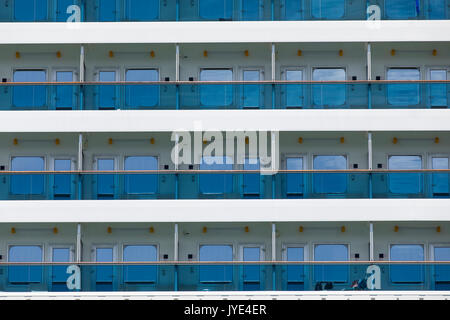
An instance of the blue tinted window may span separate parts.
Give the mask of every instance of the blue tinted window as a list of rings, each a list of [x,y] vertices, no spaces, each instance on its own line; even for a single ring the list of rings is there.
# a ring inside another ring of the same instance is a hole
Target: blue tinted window
[[[450,282],[450,265],[446,264],[442,264],[440,265],[436,265],[435,268],[436,275],[435,280],[438,282]],[[450,261],[450,247],[434,247],[434,260],[437,261]]]
[[[8,279],[10,283],[37,283],[41,282],[42,278],[42,266],[24,266],[10,266],[8,269]],[[30,245],[15,245],[9,247],[8,256],[8,262],[42,262],[42,249],[40,246]]]
[[[314,277],[315,281],[340,282],[348,282],[348,266],[344,265],[332,265],[328,264],[326,265],[314,265]],[[322,244],[320,245],[316,245],[314,249],[314,261],[348,261],[348,249],[347,245],[335,244]]]
[[[288,284],[291,283],[295,283],[304,282],[304,266],[302,265],[288,265],[287,268],[287,278]],[[289,261],[304,261],[304,248],[302,247],[287,247],[286,252],[286,260]]]
[[[248,174],[244,174],[243,177],[243,190],[244,194],[249,195],[259,195],[260,193],[260,174],[258,173],[252,173]],[[259,159],[252,159],[246,158],[243,167],[244,170],[260,170],[260,168]]]
[[[11,176],[11,193],[18,195],[24,195],[43,194],[45,185],[44,175],[36,174],[17,174]],[[30,157],[26,156],[24,157],[13,157],[11,161],[11,171],[45,171],[45,162],[43,157]]]
[[[304,189],[303,174],[301,173],[286,173],[286,191],[288,195],[298,195],[303,194]],[[303,170],[303,157],[287,157],[286,160],[286,170]]]
[[[314,193],[345,193],[347,189],[347,175],[344,173],[327,172],[329,173],[313,173]],[[343,170],[347,169],[347,160],[345,156],[336,155],[322,155],[318,156],[314,156],[313,162],[313,166],[314,170]]]
[[[446,19],[446,1],[444,0],[428,0],[428,19]]]
[[[129,174],[125,176],[125,192],[128,194],[152,194],[157,192],[158,180],[157,174],[150,174]],[[124,170],[129,171],[127,170],[133,171],[134,170],[138,171],[145,170],[158,170],[158,158],[151,156],[131,156],[125,158],[124,166]]]
[[[128,107],[135,108],[139,108],[156,106],[158,104],[159,96],[159,85],[138,85],[135,84],[131,85],[126,85],[126,103]],[[154,69],[131,69],[126,71],[126,81],[132,82],[159,81],[159,74],[158,70]]]
[[[200,86],[200,101],[203,106],[210,107],[223,107],[231,105],[233,101],[233,85],[229,84],[206,84]],[[232,81],[232,69],[202,69],[200,73],[200,81]]]
[[[397,83],[393,84],[388,84],[387,86],[388,104],[395,106],[410,106],[419,104],[420,100],[419,88],[420,90],[419,84],[415,83]],[[420,80],[420,70],[416,68],[390,68],[387,73],[387,80],[407,81],[416,80]]]
[[[419,265],[390,265],[390,278],[392,282],[397,282],[414,283],[423,282],[424,274],[423,266]],[[404,245],[392,245],[390,249],[390,261],[424,261],[424,249],[422,245],[410,245],[406,244]]]
[[[243,107],[250,108],[256,108],[260,107],[261,93],[261,85],[257,84],[244,84],[243,87]],[[260,70],[243,70],[243,81],[260,81]]]
[[[312,17],[319,19],[339,19],[343,17],[345,13],[345,0],[311,0],[312,12]]]
[[[449,173],[432,173],[432,190],[434,194],[449,194]],[[432,157],[432,169],[449,169],[449,157]]]
[[[117,98],[116,100],[117,92],[117,87],[113,84],[109,85],[105,84],[100,84],[98,88],[99,92],[98,93],[98,107],[102,109],[115,109],[117,105]],[[116,82],[116,71],[99,71],[99,82]]]
[[[72,109],[74,106],[74,96],[75,94],[74,89],[75,89],[73,85],[57,85],[56,88],[56,102],[55,107],[58,109]],[[56,82],[73,82],[73,71],[56,71]]]
[[[241,0],[242,6],[242,20],[260,20],[260,0]]]
[[[113,266],[111,265],[102,265],[96,267],[96,282],[105,283],[112,282],[113,278]],[[96,248],[96,262],[113,262],[113,248]]]
[[[110,174],[98,174],[97,177],[97,193],[99,197],[105,196],[112,197],[114,194],[115,181],[114,180],[114,175]],[[97,171],[111,171],[115,170],[114,159],[102,158],[97,159]]]
[[[390,192],[394,193],[403,194],[408,193],[406,194],[420,193],[422,190],[423,173],[410,173],[412,172],[404,173],[399,173],[389,173],[389,188]],[[411,156],[408,155],[404,156],[390,156],[388,161],[388,165],[390,170],[417,170],[422,169],[422,160],[421,156]]]
[[[66,265],[62,265],[52,266],[52,282],[57,283],[65,283],[67,279],[68,275],[66,271],[68,264]],[[70,248],[53,248],[52,251],[52,262],[70,262],[71,260],[70,252]]]
[[[345,84],[333,83],[329,83],[325,84],[313,84],[312,88],[313,90],[313,102],[315,106],[323,107],[327,107],[340,106],[345,104],[346,100],[346,89]],[[339,68],[317,68],[313,70],[313,81],[342,81],[346,80],[346,74],[345,69]]]
[[[199,184],[200,192],[204,194],[216,194],[231,193],[233,189],[233,175],[228,173],[220,174],[213,174],[200,174],[199,179]],[[200,166],[200,170],[232,170],[233,166],[231,163],[232,159],[229,157],[216,157],[203,157]]]
[[[200,18],[207,20],[231,20],[233,13],[233,0],[199,0],[199,12]]]
[[[418,16],[420,12],[420,0],[385,0],[385,7],[386,15],[388,19],[406,19],[413,18]]]
[[[54,176],[54,195],[71,195],[71,185],[72,179],[70,174],[58,174]],[[54,171],[71,171],[72,167],[72,161],[69,159],[54,159]]]
[[[303,0],[284,0],[284,8],[283,12],[285,21],[286,20],[302,20],[303,18]]]
[[[432,83],[429,90],[430,98],[430,103],[432,107],[447,107],[447,83]],[[447,80],[447,70],[430,70],[430,80],[443,81]]]
[[[149,21],[158,19],[159,15],[159,0],[125,0],[126,14],[126,19],[130,21]]]
[[[97,6],[98,13],[98,17],[99,21],[103,22],[104,21],[116,21],[117,5],[117,0],[97,0],[98,2],[98,8]]]
[[[77,0],[57,0],[56,3],[57,8],[56,9],[56,21],[60,22],[64,22],[67,21],[67,20],[72,13],[68,14],[67,12],[67,8],[72,5],[76,5],[77,4]]]
[[[260,266],[258,265],[245,265],[243,268],[243,276],[244,286],[246,282],[259,283],[260,281]],[[260,261],[261,259],[261,249],[258,247],[244,247],[243,250],[243,261]],[[252,288],[255,289],[257,288]]]
[[[209,265],[207,266],[200,266],[199,270],[200,272],[200,282],[232,282],[232,265]],[[200,247],[199,256],[199,261],[233,261],[233,253],[231,245],[204,245]]]
[[[285,84],[286,90],[286,107],[301,107],[304,105],[304,101],[303,84]],[[286,70],[286,81],[303,81],[303,70]]]
[[[38,108],[44,108],[47,104],[47,87],[43,85],[38,85],[24,84],[14,86],[13,91],[13,104],[15,107],[31,109]],[[46,82],[46,70],[14,70],[13,81],[16,82]]]
[[[128,262],[152,262],[157,261],[157,250],[156,246],[152,245],[129,245],[125,247],[123,253],[123,261]],[[156,282],[157,278],[157,266],[133,265],[134,266],[124,266],[124,278],[125,282]]]
[[[14,0],[14,20],[22,22],[41,21],[47,21],[47,0]]]

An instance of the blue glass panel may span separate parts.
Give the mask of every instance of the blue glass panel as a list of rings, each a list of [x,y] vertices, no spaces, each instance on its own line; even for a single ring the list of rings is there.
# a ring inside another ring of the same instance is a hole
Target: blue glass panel
[[[233,265],[213,265],[209,266],[201,265],[199,268],[200,278],[200,282],[232,282]],[[200,247],[199,256],[199,261],[232,261],[233,257],[232,246],[228,245],[204,245]]]
[[[413,194],[422,192],[423,173],[404,173],[398,172],[400,173],[389,173],[389,177],[388,181],[389,185],[389,190],[391,193],[404,194]],[[388,165],[390,170],[417,170],[422,168],[422,161],[421,156],[390,156],[389,158]]]
[[[233,189],[233,175],[229,174],[199,174],[199,185],[200,193],[205,194],[216,194],[231,193]],[[200,170],[232,170],[232,164],[226,164],[231,162],[231,157],[203,157],[200,166]]]
[[[261,103],[260,104],[261,94],[261,86],[257,84],[247,84],[243,86],[243,108],[259,108]],[[260,81],[260,70],[244,70],[243,75],[243,81]]]
[[[24,195],[43,194],[45,184],[44,175],[33,174],[33,175],[24,174],[22,175],[15,175],[11,176],[11,193],[17,195]],[[13,157],[11,161],[11,171],[44,171],[45,165],[44,158],[40,157]]]
[[[100,22],[107,21],[116,21],[117,7],[117,5],[116,0],[98,0],[98,13],[99,17],[98,18]]]
[[[304,188],[303,174],[299,173],[286,173],[286,191],[288,195],[298,195],[303,194]],[[290,157],[286,159],[286,170],[303,170],[303,157]]]
[[[303,20],[303,15],[304,17],[303,10],[303,1],[301,0],[285,0],[284,5],[284,20]]]
[[[57,85],[56,88],[56,102],[55,107],[58,109],[72,109],[74,105],[74,86],[70,85]],[[73,71],[57,71],[56,74],[56,82],[74,82],[73,75]]]
[[[345,11],[345,0],[311,0],[312,12],[312,17],[319,19],[340,19],[344,17]]]
[[[430,87],[430,101],[431,107],[447,107],[447,83],[434,83],[429,85]],[[443,81],[447,80],[447,70],[430,70],[430,80]]]
[[[102,283],[108,283],[112,282],[113,278],[113,266],[111,265],[104,265],[100,266],[96,266],[96,279],[97,285],[101,284]],[[113,248],[96,248],[96,262],[112,262],[113,260]]]
[[[110,174],[98,174],[97,177],[97,194],[101,196],[107,195],[112,196],[114,195],[114,175]],[[115,169],[114,164],[114,159],[97,159],[97,170],[102,171],[111,171]]]
[[[159,0],[125,0],[126,14],[126,20],[131,21],[148,21],[157,20],[159,16]]]
[[[14,0],[14,20],[21,22],[44,21],[48,20],[47,19],[47,0]]]
[[[391,282],[398,283],[419,283],[424,281],[424,270],[422,265],[390,265],[390,278]],[[390,261],[424,261],[424,249],[422,245],[392,245],[390,249]]]
[[[208,20],[232,20],[233,8],[233,0],[199,0],[199,14],[200,18]]]
[[[128,262],[150,262],[157,261],[157,251],[156,246],[150,245],[129,245],[124,248],[123,257],[123,261]],[[128,266],[124,266],[124,282],[156,282],[157,278],[157,266],[133,265]]]
[[[127,107],[135,108],[138,107],[152,107],[158,105],[159,95],[159,85],[138,85],[134,84],[126,86],[126,103]],[[159,75],[158,70],[154,69],[134,69],[132,70],[127,70],[126,75],[126,81],[134,82],[151,81],[159,81]]]
[[[8,269],[8,281],[11,283],[38,283],[42,281],[42,266],[29,266],[10,266]],[[29,245],[31,246],[22,245],[24,246],[10,246],[8,254],[8,262],[42,262],[42,248],[38,246]]]
[[[320,107],[332,107],[341,106],[346,103],[346,88],[345,84],[335,84],[312,84],[313,104]],[[345,70],[337,68],[319,68],[313,70],[313,81],[343,81],[346,79]]]
[[[231,105],[233,101],[233,85],[227,84],[212,84],[208,85],[200,85],[200,99],[201,105],[208,107],[223,107]],[[200,81],[232,81],[232,69],[203,69],[200,73]]]
[[[157,192],[158,182],[158,176],[155,174],[129,174],[125,176],[125,192],[128,194],[152,194]],[[151,156],[133,156],[125,158],[124,169],[127,170],[158,170],[158,158]]]
[[[287,279],[288,285],[293,283],[296,284],[304,282],[304,265],[287,265]],[[287,261],[304,261],[304,247],[288,247],[286,251]]]
[[[22,85],[18,86],[13,86],[13,106],[23,108],[44,108],[47,104],[47,87],[40,85]],[[46,82],[46,72],[43,70],[14,70],[13,82]]]
[[[67,13],[67,9],[69,6],[77,4],[77,1],[75,0],[57,0],[56,3],[57,8],[56,11],[56,18],[55,20],[59,22],[66,22],[68,18],[71,14],[69,14]]]
[[[428,19],[446,19],[446,4],[445,0],[428,0]]]
[[[313,185],[315,193],[345,193],[347,189],[347,175],[344,173],[313,173]],[[313,162],[313,168],[316,170],[343,170],[347,169],[347,160],[345,156],[332,156],[325,155],[321,156],[315,156]]]
[[[285,84],[286,92],[286,107],[302,107],[304,104],[304,97],[303,86],[300,84]],[[303,81],[303,70],[286,70],[286,81]]]
[[[244,283],[247,282],[254,282],[252,283],[258,282],[257,288],[258,286],[259,288],[260,276],[260,266],[258,265],[247,265],[243,266],[243,279]],[[243,250],[243,261],[259,261],[261,260],[260,253],[261,249],[258,247],[244,247]]]
[[[420,99],[419,84],[410,83],[412,84],[404,83],[397,83],[393,84],[387,84],[387,98],[388,104],[395,106],[412,106],[416,105],[420,103]],[[416,80],[420,80],[420,70],[415,68],[410,69],[406,68],[390,68],[387,73],[387,80],[407,81]]]
[[[54,282],[65,283],[67,279],[68,275],[66,272],[68,265],[55,265],[57,266],[52,266],[52,282]],[[53,248],[52,253],[52,262],[69,262],[71,261],[70,256],[70,248]]]
[[[348,266],[344,265],[314,265],[314,281],[319,282],[323,281],[330,282],[348,282],[348,276],[349,270]],[[348,248],[346,245],[332,244],[322,244],[320,245],[316,245],[314,249],[314,261],[348,261]]]
[[[98,93],[99,97],[98,106],[101,109],[115,109],[117,105],[117,101],[116,97],[117,95],[116,90],[117,90],[115,85],[100,85],[98,88],[99,92]],[[112,82],[116,81],[116,71],[99,71],[99,82]]]
[[[242,6],[242,20],[253,21],[259,20],[261,19],[260,14],[260,0],[241,0]]]
[[[448,173],[432,173],[432,190],[434,194],[449,194],[449,183],[450,177]],[[432,169],[449,169],[449,161],[448,157],[432,157]]]
[[[435,281],[438,282],[447,282],[447,286],[450,282],[450,265],[446,264],[441,264],[443,265],[436,265],[435,268]],[[450,247],[435,247],[434,250],[434,260],[437,261],[450,261]]]
[[[420,13],[420,0],[385,0],[385,9],[386,15],[388,19],[400,19],[400,20],[413,18],[418,16]]]
[[[259,195],[260,193],[260,174],[256,173],[254,174],[244,174],[243,177],[243,192],[244,194],[253,195]],[[244,166],[244,170],[260,170],[259,159],[250,159],[246,158],[245,161]]]
[[[54,195],[69,195],[72,193],[71,174],[63,175],[54,175]],[[72,161],[69,159],[55,159],[54,164],[54,171],[69,171],[72,169],[71,164]]]

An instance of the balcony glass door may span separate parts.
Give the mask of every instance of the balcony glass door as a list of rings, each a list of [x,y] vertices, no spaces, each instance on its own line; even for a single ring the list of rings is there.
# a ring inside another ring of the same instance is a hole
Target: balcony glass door
[[[12,2],[14,6],[14,21],[19,22],[33,22],[46,21],[48,18],[48,0],[14,0]],[[5,5],[6,7],[8,2],[6,2]]]
[[[115,179],[113,174],[98,174],[96,178],[97,186],[97,191],[96,189],[98,199],[113,199],[115,194]],[[115,158],[97,158],[96,161],[98,171],[112,171],[116,169],[115,164]]]
[[[54,199],[71,199],[73,192],[73,183],[71,174],[55,174],[53,184]],[[54,171],[69,171],[73,170],[72,163],[72,159],[54,159]]]
[[[330,196],[333,194],[337,195],[341,194],[345,194],[347,190],[347,174],[343,173],[331,172],[326,173],[313,173],[313,185],[314,193],[324,194],[328,194]],[[313,157],[313,166],[314,170],[347,170],[347,160],[346,156],[342,155],[318,155]]]
[[[126,107],[132,109],[144,109],[154,107],[158,105],[159,97],[159,85],[151,84],[145,84],[141,85],[135,84],[127,85],[125,94],[126,96]],[[159,73],[157,69],[130,69],[126,71],[125,77],[127,82],[154,82],[159,81]]]
[[[286,191],[287,197],[299,197],[303,196],[304,190],[304,177],[302,173],[286,173]],[[292,157],[288,156],[290,157],[286,157],[286,170],[303,170],[303,157]]]
[[[259,108],[261,105],[262,96],[261,95],[262,92],[260,84],[244,84],[242,92],[242,108]],[[261,81],[261,70],[243,70],[243,81]]]
[[[311,0],[311,10],[312,16],[316,19],[324,20],[331,19],[335,20],[343,18],[345,13],[345,0]]]
[[[285,104],[286,108],[302,108],[304,105],[304,86],[301,84],[291,84],[287,83],[285,86]],[[297,69],[286,69],[285,72],[285,77],[287,81],[303,81],[303,70]]]
[[[258,265],[244,265],[242,269],[242,289],[245,291],[252,291],[261,290],[261,267]],[[261,261],[262,255],[262,247],[258,246],[242,245],[241,248],[241,255],[242,261],[246,262],[251,261]]]
[[[118,0],[95,0],[97,1],[96,5],[97,15],[97,21],[102,22],[107,22],[116,21],[119,17],[119,7]]]
[[[225,108],[233,104],[233,84],[206,84],[204,85],[200,85],[200,102],[203,107]],[[231,69],[202,69],[200,72],[200,81],[233,81],[233,73]]]
[[[55,104],[55,108],[58,110],[72,110],[75,106],[75,85],[57,85],[56,87]],[[74,76],[73,71],[56,71],[56,82],[74,82]]]
[[[199,189],[201,194],[206,195],[221,195],[221,197],[226,197],[226,195],[232,193],[233,189],[233,174],[227,173],[218,174],[214,173],[210,173],[204,174],[200,173],[199,180]],[[232,161],[231,157],[219,157],[209,156],[207,157],[203,157],[200,166],[200,170],[232,170],[233,168]]]
[[[285,20],[303,20],[304,18],[304,1],[302,0],[281,0],[281,5],[282,19]]]
[[[248,173],[243,175],[243,193],[244,197],[260,197],[260,190],[261,186],[260,177],[261,177],[259,173]],[[260,166],[259,159],[252,159],[246,158],[242,168],[245,170],[260,170]]]
[[[205,20],[220,21],[225,21],[233,19],[233,0],[199,0],[199,14],[200,18]]]
[[[411,284],[424,282],[424,265],[402,264],[396,265],[392,264],[390,267],[390,281],[393,283],[407,283]],[[424,249],[423,245],[419,244],[396,244],[390,246],[390,261],[424,261]]]
[[[139,197],[139,195],[148,195],[157,193],[158,185],[158,175],[149,173],[143,174],[133,174],[135,173],[125,175],[125,194],[130,197]],[[158,170],[158,158],[153,156],[129,156],[125,157],[124,164],[124,170],[129,171],[149,171]]]
[[[241,4],[241,20],[248,21],[254,21],[261,20],[262,6],[262,0],[240,0]]]
[[[436,264],[435,267],[435,290],[450,290],[450,264]],[[440,245],[438,246],[434,246],[433,249],[434,261],[438,262],[441,261],[450,261],[450,245]]]
[[[55,265],[51,267],[52,272],[51,279],[51,291],[68,291],[66,281],[69,275],[66,272],[67,268],[69,264],[72,260],[72,251],[71,247],[58,247],[60,246],[51,248],[52,262],[59,263],[68,263],[63,265]]]
[[[112,265],[102,265],[96,266],[95,279],[95,283],[96,291],[112,291],[113,289],[114,270]],[[114,247],[106,247],[95,247],[95,262],[114,262]]]
[[[47,105],[47,85],[42,85],[24,84],[22,85],[17,85],[13,87],[13,106],[24,109],[45,109]],[[47,76],[45,70],[14,70],[13,81],[16,82],[22,82],[26,83],[41,82],[47,82]]]
[[[396,172],[390,173],[388,175],[389,192],[395,194],[418,194],[422,192],[422,178],[423,174],[419,172]],[[389,170],[418,170],[422,169],[422,157],[418,155],[397,155],[395,156],[389,156],[388,162],[388,166]]]
[[[325,84],[312,84],[313,103],[314,107],[321,108],[330,108],[337,107],[345,105],[346,101],[346,85],[337,83],[329,83]],[[341,68],[314,68],[312,77],[313,81],[346,81],[346,73],[345,69]]]
[[[449,197],[449,172],[443,172],[441,173],[432,173],[432,193],[434,197]],[[445,169],[445,170],[449,169],[449,157],[443,157],[433,156],[431,160],[432,164],[432,169]]]
[[[433,83],[429,85],[429,99],[430,99],[429,103],[431,108],[448,108],[448,92],[449,85],[446,83]],[[430,80],[439,81],[443,81],[447,80],[447,69],[431,69],[430,72]]]
[[[16,174],[11,176],[10,192],[14,196],[20,196],[26,198],[31,198],[34,196],[44,196],[45,192],[45,176],[41,174]],[[45,162],[44,157],[34,156],[21,156],[19,157],[13,157],[11,161],[11,171],[45,171]]]
[[[102,70],[98,72],[98,81],[103,83],[98,85],[98,102],[97,104],[99,109],[104,110],[113,110],[117,108],[118,104],[118,93],[117,86],[114,84],[108,85],[110,84],[102,84],[108,82],[117,82],[117,75],[116,71]]]
[[[389,105],[397,107],[409,107],[418,105],[420,102],[420,85],[417,83],[396,83],[392,84],[387,84],[387,101]],[[417,68],[390,68],[387,72],[387,80],[403,81],[420,80],[420,70]]]
[[[149,21],[158,20],[159,16],[159,6],[160,0],[125,0],[125,16],[127,21]]]
[[[305,269],[303,265],[287,265],[287,271],[286,280],[287,290],[294,291],[304,291],[305,272],[304,268]],[[291,262],[300,262],[304,261],[304,252],[305,250],[303,246],[298,246],[290,245],[285,247],[285,260]]]

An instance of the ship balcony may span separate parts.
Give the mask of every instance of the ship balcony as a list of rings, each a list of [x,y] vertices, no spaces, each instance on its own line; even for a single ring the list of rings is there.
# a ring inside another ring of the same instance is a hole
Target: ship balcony
[[[63,172],[5,172],[0,175],[0,200],[76,200],[173,199],[369,199],[373,198],[384,199],[394,198],[399,199],[422,198],[450,198],[450,170],[424,170],[388,170],[347,170],[335,171],[323,170],[317,171],[298,170],[280,171],[271,175],[263,174],[259,171],[223,171],[209,170],[165,171]]]
[[[0,292],[61,291],[99,292],[110,291],[273,291],[337,291],[372,290],[403,291],[416,290],[421,291],[450,290],[450,261],[433,262],[403,261],[395,262],[391,261],[355,262],[342,261],[338,262],[296,261],[250,262],[216,261],[212,262],[136,262],[100,263],[0,263]],[[78,283],[68,279],[75,268],[71,269],[70,273],[65,273],[70,265],[77,268]]]
[[[314,82],[279,81],[237,82],[160,82],[66,83],[0,83],[0,110],[179,110],[235,109],[411,109],[448,108],[450,99],[450,81],[342,81],[328,82],[324,81]]]
[[[246,1],[226,0],[211,1],[205,0],[182,1],[178,0],[127,0],[105,1],[65,0],[17,0],[10,2],[1,0],[0,5],[0,22],[64,22],[76,15],[76,21],[98,22],[133,21],[252,21],[315,20],[364,20],[368,19],[401,20],[450,19],[450,8],[447,0],[388,1],[378,2],[373,0],[368,2],[364,1],[326,0],[319,1],[309,0],[305,1],[289,0],[250,0]]]

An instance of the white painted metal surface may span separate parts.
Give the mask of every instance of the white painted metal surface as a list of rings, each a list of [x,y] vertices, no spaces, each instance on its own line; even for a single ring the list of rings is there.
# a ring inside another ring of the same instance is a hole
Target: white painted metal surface
[[[2,111],[2,124],[0,128],[0,132],[22,133],[27,132],[37,133],[42,132],[152,132],[195,131],[257,130],[266,131],[341,131],[345,132],[390,131],[394,132],[407,131],[450,131],[450,109],[397,109],[393,110],[168,110],[143,111],[139,110],[95,111]]]
[[[110,43],[258,43],[272,42],[276,43],[291,42],[434,42],[450,41],[450,20],[430,20],[402,21],[274,21],[196,22],[118,22],[49,23],[0,23],[0,44],[69,44]]]
[[[450,221],[449,209],[450,205],[450,199],[300,199],[278,200],[255,199],[235,200],[203,200],[77,200],[67,201],[63,200],[41,201],[0,201],[0,223],[31,223],[46,222],[59,223],[116,222],[217,222],[288,222],[365,221],[369,222],[386,221]]]

